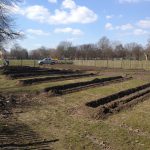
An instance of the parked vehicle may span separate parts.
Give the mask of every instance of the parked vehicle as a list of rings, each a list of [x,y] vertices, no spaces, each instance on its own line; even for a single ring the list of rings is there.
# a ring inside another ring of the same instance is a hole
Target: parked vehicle
[[[41,65],[48,64],[52,64],[50,65],[56,64],[56,61],[50,58],[45,58],[43,59],[38,61],[38,64]]]

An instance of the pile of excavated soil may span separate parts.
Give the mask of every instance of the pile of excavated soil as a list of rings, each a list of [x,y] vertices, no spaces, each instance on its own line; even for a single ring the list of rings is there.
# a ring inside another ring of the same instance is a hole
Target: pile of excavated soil
[[[134,106],[134,105],[147,99],[150,97],[150,83],[146,84],[144,84],[144,85],[133,88],[127,90],[121,91],[117,93],[110,95],[100,99],[86,103],[86,106],[91,107],[92,110],[93,108],[93,118],[99,119],[102,118],[102,119],[107,117],[112,114],[114,114],[120,111]]]
[[[120,82],[131,79],[132,78],[125,78],[121,76],[115,76],[113,77],[109,77],[98,79],[100,78],[96,78],[92,80],[83,82],[80,82],[68,84],[57,86],[52,87],[48,87],[44,89],[44,92],[49,92],[50,90],[51,94],[55,95],[59,95],[75,92],[86,89],[95,87],[99,86],[103,86],[111,83]]]
[[[5,117],[6,115],[6,117],[10,115],[11,113],[12,115],[12,108],[15,107],[16,103],[16,98],[13,96],[6,96],[0,95],[0,114]]]

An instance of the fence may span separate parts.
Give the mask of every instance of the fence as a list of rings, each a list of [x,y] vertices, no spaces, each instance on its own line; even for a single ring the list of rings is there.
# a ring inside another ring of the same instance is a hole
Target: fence
[[[33,66],[34,67],[38,66],[38,64],[37,60],[9,60],[9,65],[14,66]],[[1,59],[0,64],[1,66],[3,63]]]
[[[72,62],[76,65],[85,66],[92,66],[104,68],[114,68],[131,69],[141,69],[150,70],[150,61],[146,61],[144,60],[140,61],[136,60],[73,60],[75,61],[67,60],[62,60],[58,62],[61,64],[71,64]],[[31,66],[35,67],[39,66],[38,64],[38,60],[9,60],[11,66]],[[0,59],[0,65],[2,65],[2,61]]]
[[[10,59],[9,61],[9,65],[12,66],[27,66],[38,67],[39,66],[38,61],[39,60],[22,60],[24,59],[16,60]],[[71,64],[74,62],[71,60],[59,60],[58,63],[61,64]],[[1,59],[0,61],[0,65],[4,64],[3,63]],[[45,67],[50,65],[44,65]]]
[[[85,66],[92,66],[104,68],[115,68],[130,69],[141,69],[150,70],[150,61],[142,60],[143,61],[133,60],[74,60],[74,64],[76,65]]]

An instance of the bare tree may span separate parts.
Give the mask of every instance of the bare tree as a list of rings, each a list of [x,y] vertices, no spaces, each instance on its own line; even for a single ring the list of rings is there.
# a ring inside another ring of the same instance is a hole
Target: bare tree
[[[10,53],[10,57],[17,59],[28,59],[28,51],[24,48],[22,48],[19,44],[15,44],[11,49]]]
[[[96,57],[96,50],[97,50],[95,45],[93,44],[82,44],[84,45],[80,45],[78,49],[80,52],[80,58],[87,59],[92,59]]]
[[[30,57],[34,59],[41,59],[49,57],[51,57],[52,51],[51,50],[46,48],[43,46],[41,47],[31,51],[30,53]]]
[[[144,57],[144,53],[142,45],[138,44],[134,42],[135,43],[130,43],[125,45],[125,49],[131,52],[131,58],[137,60],[142,59]]]
[[[99,41],[97,45],[98,45],[98,48],[102,56],[100,56],[104,59],[113,58],[113,53],[110,40],[106,37],[104,37],[106,36],[102,37]]]
[[[61,41],[57,47],[58,57],[61,58],[66,57],[66,53],[71,46],[72,48],[72,43],[67,41],[62,41],[62,43]]]
[[[65,53],[65,57],[69,58],[70,59],[75,59],[76,57],[76,47],[70,46],[72,47],[69,47],[67,51]]]
[[[125,50],[125,49],[122,44],[118,44],[120,45],[116,45],[115,48],[115,57],[118,58],[123,58],[123,59],[127,57],[127,51],[129,50]]]
[[[150,60],[150,39],[149,39],[146,45],[146,48],[144,54],[146,60]]]
[[[20,33],[15,30],[14,24],[15,24],[10,12],[10,7],[14,7],[14,4],[20,1],[21,0],[0,0],[0,45],[1,45],[6,42],[6,41],[15,39],[19,37],[20,37]]]

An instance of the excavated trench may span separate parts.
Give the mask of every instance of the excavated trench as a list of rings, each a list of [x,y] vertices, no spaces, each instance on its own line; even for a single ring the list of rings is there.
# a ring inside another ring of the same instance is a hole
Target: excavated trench
[[[53,81],[51,82],[61,81],[73,79],[84,78],[85,77],[89,77],[96,76],[96,74],[90,73],[86,74],[80,74],[66,75],[58,76],[50,77],[36,78],[29,79],[21,80],[18,82],[22,85],[27,85],[36,84],[47,81]]]
[[[31,77],[44,76],[48,76],[57,75],[62,74],[60,75],[67,74],[74,74],[72,72],[62,71],[50,71],[48,72],[40,72],[28,73],[14,74],[9,74],[7,77],[10,79],[16,79],[26,77]]]
[[[25,77],[40,76],[46,76],[51,75],[62,74],[60,75],[69,74],[78,74],[83,72],[76,70],[78,71],[69,70],[53,69],[42,68],[36,67],[20,66],[7,66],[9,67],[5,67],[0,70],[1,74],[3,74],[7,76],[7,77],[11,79],[15,79]]]
[[[61,95],[70,93],[79,91],[84,90],[90,88],[96,87],[98,86],[102,86],[113,83],[122,82],[133,78],[131,77],[125,77],[127,78],[120,76],[116,76],[114,77],[110,77],[99,79],[97,78],[93,80],[84,82],[80,82],[74,83],[63,85],[58,86],[50,87],[44,89],[44,92],[48,92],[51,91],[51,94],[54,95]]]
[[[23,66],[8,66],[6,67],[2,67],[1,70],[2,75],[3,74],[7,74],[5,75],[10,74],[21,73],[32,72],[45,71],[49,70],[49,69],[37,67]]]
[[[93,117],[98,119],[101,118],[105,118],[110,115],[118,112],[124,109],[126,109],[133,106],[138,103],[143,101],[150,97],[150,83],[146,84],[144,84],[144,85],[129,89],[122,91],[119,92],[103,98],[93,101],[86,103],[86,106],[94,108],[97,110]]]

